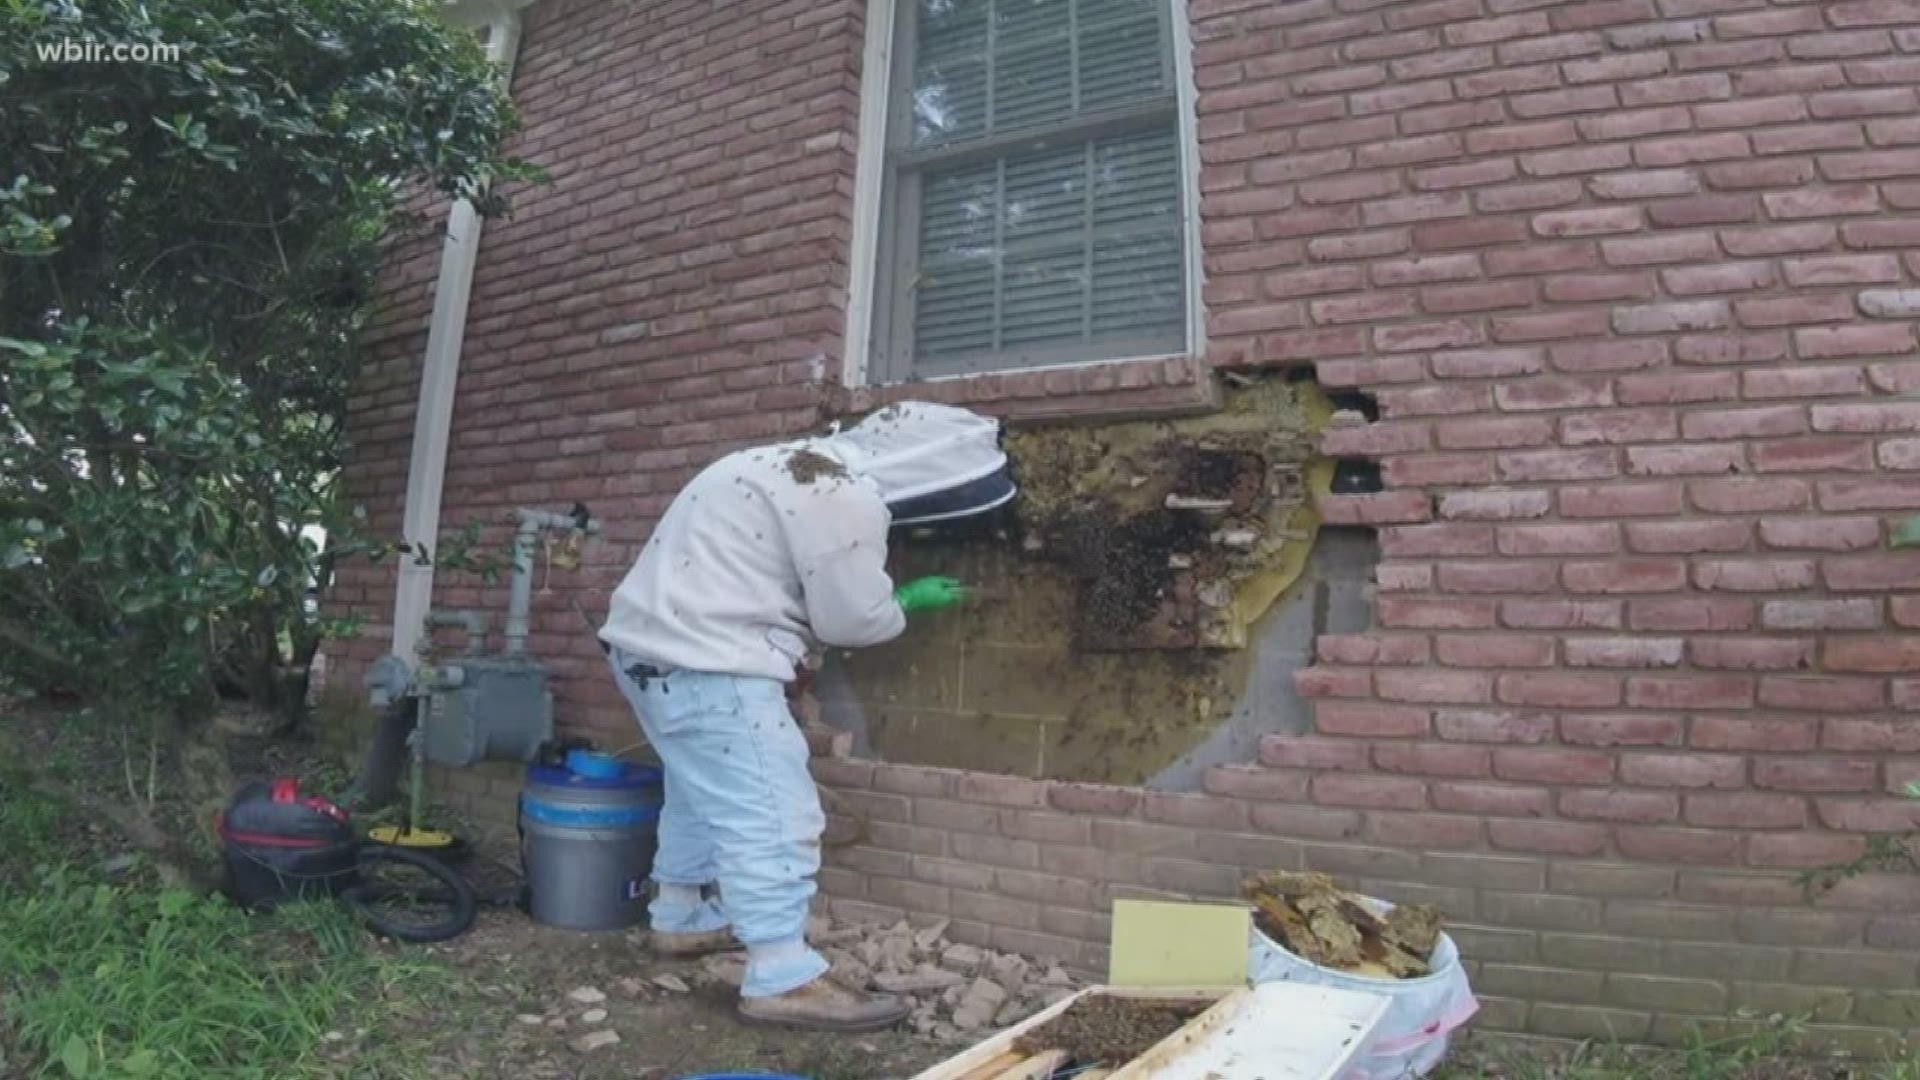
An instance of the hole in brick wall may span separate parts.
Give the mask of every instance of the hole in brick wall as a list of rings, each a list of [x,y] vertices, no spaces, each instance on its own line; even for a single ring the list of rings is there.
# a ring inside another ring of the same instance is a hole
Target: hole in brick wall
[[[1313,455],[1319,429],[1336,406],[1309,377],[1239,374],[1224,391],[1222,409],[1199,417],[1019,428],[1006,441],[1023,494],[1006,513],[955,529],[921,530],[898,538],[891,553],[896,580],[938,572],[964,578],[979,592],[977,603],[914,623],[900,639],[879,648],[830,654],[817,685],[823,720],[855,732],[856,753],[893,761],[1043,777],[1138,783],[1179,768],[1257,693],[1273,694],[1273,633],[1295,668],[1308,656],[1324,604],[1316,602],[1316,523],[1310,489],[1330,485],[1336,465]]]
[[[1381,417],[1377,400],[1371,395],[1357,390],[1343,389],[1328,391],[1327,396],[1336,410],[1360,412],[1368,422],[1376,421]]]
[[[1336,461],[1330,489],[1334,494],[1354,494],[1377,493],[1384,489],[1383,473],[1379,462],[1367,459],[1342,458]]]

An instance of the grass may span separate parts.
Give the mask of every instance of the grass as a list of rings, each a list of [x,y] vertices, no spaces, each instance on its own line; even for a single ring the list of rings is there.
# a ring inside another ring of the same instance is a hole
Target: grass
[[[435,970],[398,952],[384,952],[337,904],[293,904],[267,916],[247,916],[222,899],[162,888],[137,868],[110,877],[51,805],[15,794],[0,802],[0,1058],[0,1075],[73,1080],[293,1080],[306,1077],[409,1076],[404,1040],[366,1042],[363,1036],[389,1008],[425,997],[435,984]],[[355,1048],[350,1064],[335,1050]]]
[[[1798,1021],[1776,1017],[1757,1022],[1744,1033],[1715,1038],[1698,1031],[1682,1047],[1648,1048],[1595,1040],[1551,1047],[1540,1041],[1475,1040],[1433,1074],[1432,1080],[1920,1080],[1920,1057],[1871,1063],[1837,1056],[1817,1057],[1798,1051],[1803,1025]]]

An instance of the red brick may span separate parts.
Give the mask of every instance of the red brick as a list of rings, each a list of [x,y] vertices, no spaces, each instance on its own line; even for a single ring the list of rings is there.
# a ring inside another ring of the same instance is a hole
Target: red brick
[[[1553,440],[1553,421],[1547,418],[1532,417],[1492,418],[1476,417],[1471,419],[1446,420],[1435,423],[1433,431],[1437,444],[1444,449],[1501,449],[1542,445]],[[1458,516],[1446,510],[1446,497],[1442,497],[1442,517]],[[1410,450],[1422,447],[1406,447]]]
[[[1771,708],[1805,710],[1823,712],[1857,712],[1875,709],[1884,705],[1884,687],[1880,681],[1868,679],[1768,676],[1761,679],[1759,699],[1761,705]]]
[[[1691,645],[1690,654],[1695,666],[1711,670],[1794,670],[1811,666],[1813,651],[1812,641],[1797,639],[1752,638],[1715,638],[1698,640]]]
[[[1293,672],[1293,679],[1296,691],[1300,696],[1310,698],[1355,698],[1371,696],[1372,691],[1371,671],[1363,668],[1341,668],[1317,666]]]
[[[1544,784],[1604,784],[1613,778],[1613,756],[1586,749],[1495,749],[1494,754],[1494,776],[1500,776],[1501,780],[1530,780]]]
[[[1684,335],[1673,342],[1674,358],[1683,364],[1753,364],[1787,359],[1790,352],[1790,335],[1784,331],[1749,331],[1736,335]]]
[[[1375,634],[1322,634],[1315,641],[1319,661],[1335,664],[1394,665],[1425,663],[1431,652],[1426,637],[1411,635]]]
[[[1538,210],[1577,202],[1582,195],[1578,179],[1565,179],[1500,185],[1476,191],[1473,196],[1476,211],[1483,214],[1501,214],[1516,211]],[[1494,259],[1506,259],[1522,253],[1510,250],[1496,250],[1487,253],[1490,265]],[[1514,272],[1509,269],[1494,272]]]
[[[1683,740],[1683,723],[1679,716],[1654,714],[1624,714],[1620,715],[1588,714],[1562,717],[1559,727],[1562,740],[1572,745],[1602,747],[1629,746],[1678,746]]]
[[[1329,524],[1383,524],[1427,521],[1431,516],[1431,499],[1425,492],[1408,490],[1361,495],[1323,495],[1318,502],[1322,518]]]
[[[1387,555],[1400,557],[1475,555],[1489,555],[1493,553],[1493,531],[1490,525],[1459,523],[1443,523],[1426,525],[1392,527],[1381,532],[1381,547]]]
[[[1737,396],[1737,375],[1732,372],[1666,372],[1623,375],[1616,381],[1619,403],[1628,405],[1681,403],[1726,400]]]
[[[1601,825],[1555,821],[1489,820],[1487,824],[1488,839],[1492,847],[1499,850],[1579,857],[1591,857],[1603,853],[1607,849],[1608,829]]]
[[[1437,782],[1432,785],[1430,794],[1435,808],[1440,810],[1503,817],[1543,817],[1551,814],[1551,796],[1546,788],[1490,783],[1453,782]]]
[[[1744,521],[1728,520],[1708,521],[1631,522],[1626,525],[1627,546],[1630,550],[1645,554],[1686,554],[1743,550],[1750,545],[1754,526]]]
[[[1563,444],[1570,446],[1669,441],[1680,435],[1677,416],[1671,409],[1616,409],[1606,411],[1567,416],[1559,422]]]
[[[1892,254],[1878,255],[1874,254],[1842,255],[1834,254],[1783,260],[1782,264],[1787,283],[1796,287],[1832,285],[1889,283],[1899,281],[1901,276],[1898,260]]]
[[[1544,341],[1559,339],[1596,336],[1606,331],[1608,323],[1606,313],[1601,311],[1567,310],[1535,315],[1521,315],[1497,317],[1491,320],[1493,339],[1502,343]]]
[[[1328,427],[1322,431],[1321,451],[1330,456],[1375,456],[1427,449],[1432,428],[1427,423],[1414,421],[1386,422]]]
[[[1617,560],[1567,563],[1562,570],[1562,582],[1571,592],[1589,594],[1653,593],[1675,591],[1686,586],[1686,564],[1680,560],[1660,559]]]
[[[1756,470],[1762,472],[1802,472],[1867,471],[1873,468],[1873,444],[1865,439],[1810,438],[1760,443],[1752,448],[1752,459]]]
[[[1613,707],[1621,702],[1621,679],[1615,676],[1569,673],[1515,674],[1499,675],[1496,682],[1496,698],[1503,703],[1512,705],[1575,708]]]
[[[1448,744],[1420,744],[1386,743],[1373,747],[1373,762],[1382,772],[1451,778],[1483,778],[1490,775],[1490,759],[1488,750],[1476,747]]]
[[[1336,773],[1321,773],[1312,779],[1312,799],[1322,806],[1353,808],[1419,810],[1427,805],[1425,782],[1406,778]]]
[[[1567,664],[1574,667],[1628,668],[1677,666],[1684,657],[1684,641],[1678,638],[1613,637],[1609,638],[1568,638],[1565,644]]]
[[[1741,836],[1705,830],[1648,826],[1620,826],[1613,831],[1615,843],[1621,855],[1630,860],[1658,863],[1675,863],[1689,866],[1736,865],[1740,860],[1743,843]]]
[[[1562,816],[1578,820],[1596,820],[1640,824],[1654,824],[1677,820],[1679,813],[1679,796],[1670,793],[1642,791],[1605,790],[1574,790],[1560,793],[1556,805]]]
[[[1501,600],[1499,607],[1500,625],[1516,629],[1619,629],[1623,624],[1621,603],[1616,601],[1572,600],[1566,599],[1530,600]]]
[[[1877,788],[1877,766],[1871,758],[1796,758],[1762,758],[1755,761],[1753,767],[1755,786],[1766,789],[1808,792],[1869,792]]]
[[[1473,520],[1509,520],[1542,517],[1551,509],[1551,496],[1546,490],[1483,490],[1476,491],[1449,492],[1440,497],[1440,516],[1447,518]]]
[[[1656,234],[1642,237],[1606,239],[1599,245],[1606,265],[1617,267],[1636,267],[1717,259],[1720,254],[1714,235],[1708,232]],[[1749,253],[1730,249],[1735,255]]]
[[[1464,850],[1478,847],[1481,839],[1481,822],[1477,817],[1436,815],[1429,813],[1408,814],[1385,812],[1369,812],[1363,834],[1369,842],[1421,850]]]
[[[1906,551],[1847,557],[1828,558],[1822,562],[1822,575],[1829,589],[1840,591],[1883,591],[1893,589],[1910,589],[1920,582],[1920,552]]]
[[[1662,632],[1742,630],[1752,628],[1754,616],[1754,603],[1748,600],[1720,597],[1687,596],[1683,597],[1637,599],[1629,602],[1628,624],[1633,630]]]
[[[1540,377],[1500,383],[1494,387],[1494,400],[1501,410],[1510,411],[1598,407],[1612,404],[1612,385],[1604,379],[1590,378],[1557,378]]]
[[[1920,403],[1890,402],[1820,405],[1811,406],[1812,424],[1817,431],[1858,433],[1899,432],[1920,430]]]
[[[1580,450],[1550,450],[1502,453],[1495,457],[1496,476],[1501,480],[1518,482],[1592,480],[1608,479],[1620,473],[1616,452],[1606,447]]]
[[[1387,488],[1420,489],[1444,486],[1468,486],[1494,483],[1494,460],[1487,455],[1470,453],[1449,453],[1445,454],[1405,454],[1389,458],[1385,463],[1383,473]],[[1455,526],[1459,528],[1484,528],[1484,526]]]
[[[1424,736],[1431,728],[1431,710],[1409,707],[1357,702],[1324,701],[1316,704],[1314,712],[1316,730],[1327,735],[1387,738]]]
[[[1811,587],[1815,577],[1814,563],[1807,560],[1786,559],[1702,560],[1693,567],[1693,582],[1696,588],[1707,590],[1746,592],[1790,591]]]
[[[1435,652],[1441,663],[1451,666],[1466,667],[1534,667],[1551,665],[1554,652],[1552,638],[1511,635],[1477,634],[1473,635],[1437,635],[1435,642]]]
[[[1678,513],[1683,509],[1681,485],[1671,482],[1612,484],[1563,488],[1560,494],[1560,509],[1565,516],[1580,518],[1603,518],[1653,516]]]
[[[1920,725],[1908,720],[1866,720],[1829,718],[1822,722],[1821,745],[1830,750],[1887,752],[1904,754],[1920,752]]]
[[[1262,740],[1259,757],[1262,764],[1279,769],[1304,770],[1365,770],[1368,766],[1368,749],[1365,743],[1346,739],[1299,736],[1270,736]],[[1283,775],[1306,775],[1302,773],[1289,773]]]
[[[1516,743],[1529,744],[1543,742],[1551,736],[1553,725],[1551,717],[1543,714],[1480,710],[1443,710],[1435,715],[1435,728],[1442,739],[1459,742]]]
[[[1690,745],[1711,749],[1746,750],[1784,752],[1813,749],[1817,740],[1817,722],[1811,718],[1742,718],[1701,716],[1694,719],[1689,736]]]
[[[1576,303],[1613,300],[1652,299],[1655,294],[1654,280],[1644,273],[1589,274],[1565,275],[1547,278],[1543,291],[1547,299],[1559,303]],[[1564,370],[1612,370],[1600,367],[1580,368],[1556,364]],[[1571,347],[1557,347],[1557,351]],[[1633,341],[1620,344],[1638,344]]]
[[[1880,601],[1876,599],[1845,599],[1768,600],[1762,606],[1762,623],[1767,629],[1784,630],[1831,629],[1871,629],[1881,625]]]
[[[1881,209],[1880,200],[1871,186],[1856,185],[1844,187],[1825,187],[1764,193],[1762,202],[1770,216],[1778,220],[1789,220],[1875,213]],[[1831,226],[1817,227],[1830,236]],[[1757,251],[1741,251],[1737,254],[1762,253]]]
[[[1906,798],[1859,801],[1855,800],[1821,799],[1815,802],[1820,823],[1831,829],[1852,832],[1890,834],[1908,833],[1920,827],[1920,804]]]
[[[1905,324],[1883,324],[1801,329],[1794,332],[1795,344],[1802,357],[1808,359],[1822,359],[1906,354],[1912,352],[1916,345],[1913,327]]]
[[[1830,638],[1825,644],[1822,657],[1828,671],[1879,674],[1902,674],[1920,670],[1920,637]]]
[[[1629,784],[1652,787],[1740,789],[1746,787],[1746,758],[1730,755],[1711,755],[1694,752],[1669,754],[1626,754],[1619,761],[1620,780]]]
[[[1136,789],[1091,784],[1055,783],[1049,787],[1048,797],[1052,806],[1063,811],[1104,815],[1125,815],[1131,813],[1139,802],[1140,792]]]
[[[1764,256],[1829,250],[1836,239],[1836,227],[1827,223],[1811,222],[1742,229],[1722,229],[1719,235],[1729,253],[1744,257]]]
[[[1806,483],[1796,480],[1760,479],[1694,480],[1687,485],[1688,494],[1694,506],[1710,513],[1754,513],[1787,511],[1805,508],[1809,500],[1809,493]],[[1767,517],[1761,521],[1762,532],[1777,519]]]
[[[1361,832],[1361,816],[1356,812],[1273,804],[1256,804],[1250,809],[1254,828],[1278,836],[1302,837],[1334,840],[1354,837]]]
[[[1669,291],[1682,296],[1744,291],[1769,287],[1775,283],[1776,275],[1771,265],[1758,262],[1740,262],[1713,265],[1665,269],[1660,272],[1661,281]]]
[[[1381,390],[1377,395],[1384,414],[1390,417],[1448,415],[1487,411],[1492,405],[1491,393],[1484,387],[1452,385],[1436,385],[1410,389],[1393,388]]]
[[[1747,864],[1758,868],[1811,869],[1849,863],[1865,851],[1865,838],[1828,833],[1802,832],[1757,833],[1748,840]]]
[[[1704,792],[1687,795],[1684,800],[1683,818],[1689,825],[1746,830],[1803,828],[1807,821],[1806,800],[1797,796],[1748,792]]]
[[[1920,362],[1878,363],[1869,365],[1867,369],[1869,380],[1875,389],[1888,393],[1903,393],[1920,388]]]
[[[1751,677],[1731,675],[1677,676],[1635,676],[1627,679],[1627,703],[1636,707],[1668,709],[1734,709],[1751,707],[1754,700],[1754,687]]]
[[[1502,526],[1496,532],[1496,547],[1502,554],[1510,556],[1592,554],[1609,554],[1619,551],[1621,544],[1618,527],[1609,523]]]
[[[1385,700],[1417,703],[1472,704],[1486,703],[1491,700],[1492,677],[1479,672],[1449,671],[1429,668],[1380,670],[1374,677],[1379,696]]]
[[[1790,550],[1849,551],[1875,548],[1880,544],[1880,524],[1878,519],[1868,517],[1858,518],[1823,517],[1800,519],[1763,519],[1760,523],[1760,535],[1763,543],[1772,548]]]
[[[1477,344],[1484,340],[1484,335],[1477,325],[1463,320],[1442,320],[1429,322],[1377,327],[1372,334],[1375,347],[1389,352],[1404,351],[1414,352]],[[1466,387],[1453,387],[1450,394],[1436,395],[1458,400],[1478,400],[1484,396],[1484,390]],[[1461,408],[1450,411],[1467,411]]]

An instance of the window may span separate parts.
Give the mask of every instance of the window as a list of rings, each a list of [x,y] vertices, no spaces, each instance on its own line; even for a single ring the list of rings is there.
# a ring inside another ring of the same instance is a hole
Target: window
[[[1183,353],[1191,347],[1191,179],[1173,0],[893,0],[892,62],[887,81],[867,374],[877,382]]]

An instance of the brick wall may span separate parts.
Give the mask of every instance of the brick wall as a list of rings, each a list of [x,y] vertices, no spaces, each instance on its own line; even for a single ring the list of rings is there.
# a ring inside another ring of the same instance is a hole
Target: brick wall
[[[1674,1037],[1682,1021],[1736,1010],[1816,1011],[1834,1041],[1865,1045],[1877,1029],[1915,1026],[1920,890],[1912,877],[1864,877],[1809,905],[1796,872],[1861,852],[1868,834],[1912,824],[1897,790],[1920,773],[1920,555],[1885,551],[1888,521],[1920,506],[1920,404],[1893,396],[1920,385],[1913,321],[1920,307],[1920,10],[1903,0],[1189,0],[1199,95],[1210,363],[1313,365],[1323,383],[1373,395],[1381,418],[1329,432],[1326,452],[1381,461],[1387,490],[1328,502],[1330,520],[1380,527],[1375,631],[1324,638],[1300,688],[1320,701],[1313,735],[1267,741],[1259,761],[1212,771],[1206,795],[1174,796],[838,761],[824,767],[873,822],[824,881],[844,905],[951,913],[962,936],[1098,964],[1105,900],[1129,889],[1221,896],[1243,869],[1311,864],[1390,896],[1440,900],[1455,912],[1494,1026],[1547,1033]],[[913,392],[1020,416],[1196,408],[1212,399],[1201,364],[1150,362],[851,392],[839,389],[862,3],[544,0],[529,10],[515,89],[529,126],[516,148],[555,176],[485,234],[459,388],[444,522],[497,521],[512,505],[589,503],[610,534],[536,601],[532,651],[555,666],[563,723],[625,744],[633,727],[569,601],[595,612],[680,481],[726,448],[803,429],[827,411]],[[401,249],[354,409],[352,489],[379,524],[397,527],[435,243]],[[392,568],[350,567],[329,600],[374,627],[336,655],[335,690],[351,695],[362,663],[384,650]],[[504,589],[442,573],[434,603],[504,611]],[[464,774],[445,787],[498,812],[513,780],[498,769]]]
[[[1311,359],[1323,382],[1372,394],[1381,416],[1328,434],[1325,450],[1382,462],[1384,492],[1328,500],[1329,520],[1380,526],[1375,631],[1320,639],[1320,665],[1299,681],[1318,701],[1315,735],[1267,744],[1252,821],[1281,833],[1386,844],[1398,881],[1473,886],[1405,850],[1520,859],[1528,895],[1501,897],[1494,882],[1440,895],[1511,933],[1481,958],[1484,990],[1534,1000],[1526,1026],[1554,1034],[1660,1030],[1673,1015],[1816,1001],[1768,981],[1916,987],[1912,953],[1855,951],[1835,969],[1821,950],[1893,947],[1900,936],[1849,908],[1913,914],[1920,902],[1913,878],[1872,878],[1806,909],[1793,873],[1860,856],[1871,832],[1912,828],[1914,805],[1896,794],[1919,769],[1920,554],[1886,551],[1889,523],[1920,508],[1919,403],[1894,396],[1920,384],[1913,319],[1920,311],[1920,124],[1920,6],[1885,2],[1769,4],[1742,0],[1437,0],[1415,3],[1198,4],[1209,207],[1257,210],[1229,239],[1267,272],[1210,291],[1251,359]],[[1834,1021],[1914,1024],[1864,1000],[1820,1007]]]

